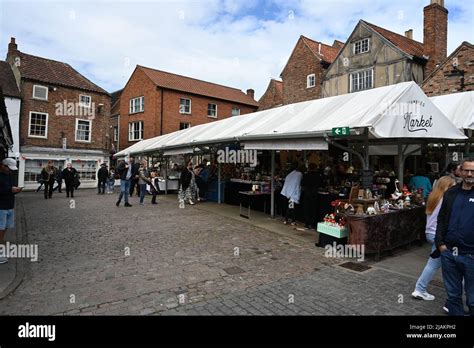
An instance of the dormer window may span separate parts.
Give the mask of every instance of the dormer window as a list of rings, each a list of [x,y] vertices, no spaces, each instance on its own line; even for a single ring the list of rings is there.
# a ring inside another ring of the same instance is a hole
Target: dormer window
[[[370,48],[370,39],[368,38],[366,38],[355,42],[353,45],[353,50],[354,54],[360,54],[368,52]]]
[[[310,88],[315,87],[316,83],[316,78],[315,74],[311,74],[307,76],[307,88]]]

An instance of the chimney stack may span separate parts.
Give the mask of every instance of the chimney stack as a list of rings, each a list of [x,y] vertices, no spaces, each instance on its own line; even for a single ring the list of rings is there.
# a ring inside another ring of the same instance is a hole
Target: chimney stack
[[[12,57],[17,54],[18,50],[18,46],[17,45],[14,37],[11,37],[11,40],[8,46],[7,58],[10,57]]]
[[[424,22],[423,33],[424,55],[429,58],[425,68],[425,77],[429,75],[433,70],[447,58],[447,42],[448,20],[448,11],[444,6],[444,0],[430,0],[431,4],[424,8]]]
[[[255,91],[252,89],[247,89],[246,94],[252,98],[253,99],[254,99],[254,95]]]
[[[405,36],[410,39],[413,40],[413,29],[408,29],[410,30],[405,31]]]

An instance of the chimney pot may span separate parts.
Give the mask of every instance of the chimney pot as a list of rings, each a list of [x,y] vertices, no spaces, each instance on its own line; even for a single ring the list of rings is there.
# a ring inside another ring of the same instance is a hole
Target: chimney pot
[[[444,7],[444,0],[431,0],[430,4],[437,4],[443,7]]]
[[[413,29],[408,29],[410,30],[405,31],[405,36],[408,38],[413,40]]]
[[[247,89],[246,94],[252,98],[253,99],[254,99],[254,95],[255,91],[252,89]]]

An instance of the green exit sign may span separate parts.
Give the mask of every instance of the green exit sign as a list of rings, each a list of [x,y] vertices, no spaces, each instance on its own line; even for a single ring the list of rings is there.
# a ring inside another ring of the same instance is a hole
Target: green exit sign
[[[350,128],[348,127],[339,127],[337,128],[332,128],[332,135],[336,137],[339,136],[349,136],[350,134]]]

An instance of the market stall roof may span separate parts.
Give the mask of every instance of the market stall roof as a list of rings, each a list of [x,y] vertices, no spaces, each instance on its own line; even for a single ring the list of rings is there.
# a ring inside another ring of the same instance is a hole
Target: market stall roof
[[[430,99],[447,117],[458,129],[474,129],[474,91],[467,91],[469,92],[464,92],[432,97]]]
[[[147,140],[145,144],[120,151],[116,156],[127,154],[151,152],[182,148],[187,149],[194,146],[233,142],[240,142],[260,140],[306,138],[309,139],[322,138],[336,127],[367,128],[374,137],[383,138],[466,139],[465,135],[454,126],[430,100],[415,82],[408,82],[364,91],[298,103],[200,125]]]

